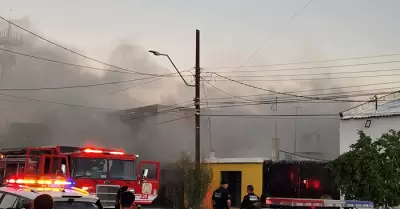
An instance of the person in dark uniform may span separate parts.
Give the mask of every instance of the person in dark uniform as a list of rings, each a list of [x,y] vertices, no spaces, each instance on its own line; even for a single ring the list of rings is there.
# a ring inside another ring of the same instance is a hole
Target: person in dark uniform
[[[221,186],[213,192],[212,198],[213,202],[213,208],[216,209],[229,209],[231,205],[230,196],[227,189],[228,188],[228,184],[227,181],[222,180],[221,182]]]
[[[122,194],[128,190],[128,186],[122,186],[124,187],[120,187],[117,192],[115,205],[115,209],[120,209],[120,202]]]
[[[247,188],[247,192],[248,194],[243,197],[243,201],[242,201],[240,209],[252,209],[259,208],[261,207],[260,202],[260,198],[255,194],[254,193],[254,188],[252,185],[248,185]]]

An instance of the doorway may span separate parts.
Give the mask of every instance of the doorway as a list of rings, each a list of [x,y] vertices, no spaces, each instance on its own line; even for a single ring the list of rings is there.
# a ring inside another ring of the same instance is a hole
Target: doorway
[[[228,189],[229,193],[231,197],[231,206],[234,207],[240,207],[241,199],[242,176],[242,172],[240,171],[221,171],[221,180],[223,180],[227,181],[229,186]]]

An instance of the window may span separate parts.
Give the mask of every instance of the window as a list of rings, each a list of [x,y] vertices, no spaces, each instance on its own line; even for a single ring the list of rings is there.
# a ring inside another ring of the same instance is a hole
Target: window
[[[27,209],[31,208],[31,204],[32,204],[31,200],[23,197],[20,197],[17,202],[16,207],[17,208],[23,208]]]
[[[59,201],[55,201],[54,205],[54,209],[89,209],[98,209],[98,208],[95,203],[85,202],[68,202],[64,201],[64,202]]]
[[[16,201],[18,197],[13,195],[7,194],[6,193],[3,197],[3,198],[0,204],[0,209],[15,208],[12,206],[14,206]]]
[[[107,161],[106,159],[96,158],[75,158],[74,163],[75,161],[74,172],[74,177],[81,178],[103,179],[107,178]]]
[[[105,179],[108,177],[109,179],[122,180],[136,180],[136,168],[135,161],[129,160],[109,159],[93,158],[74,158],[74,167],[73,176],[77,178]],[[108,170],[109,172],[107,176],[107,160],[108,162]]]
[[[110,179],[123,180],[136,180],[136,169],[135,162],[130,160],[122,160],[110,159],[109,162],[109,177]]]

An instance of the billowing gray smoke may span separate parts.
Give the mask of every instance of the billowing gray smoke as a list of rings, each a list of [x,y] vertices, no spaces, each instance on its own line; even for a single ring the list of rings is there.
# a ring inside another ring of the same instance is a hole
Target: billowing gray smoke
[[[11,128],[3,127],[2,146],[17,146],[21,143],[35,145],[55,144],[70,145],[94,145],[112,147],[121,147],[128,151],[138,153],[144,158],[168,162],[175,161],[182,151],[192,152],[194,147],[194,117],[167,123],[162,122],[179,117],[170,112],[171,119],[164,116],[151,116],[129,122],[122,122],[112,111],[53,104],[10,97],[2,95],[1,99],[15,100],[23,103],[13,103],[1,101],[3,124],[9,124]],[[153,104],[161,104],[168,105],[193,99],[194,90],[184,86],[178,78],[165,78],[147,84],[143,82],[111,85],[89,88],[56,90],[4,92],[6,94],[42,100],[88,106],[105,107],[112,109],[126,109]],[[271,140],[274,136],[276,120],[263,117],[255,118],[229,117],[202,117],[202,152],[206,154],[213,149],[218,157],[271,157]],[[46,62],[17,55],[17,63],[7,75],[2,84],[2,88],[27,88],[65,86],[107,82],[145,77],[140,75],[134,75],[106,72],[100,73],[92,70]],[[338,131],[339,122],[335,120],[319,119],[280,119],[278,123],[278,137],[282,140],[281,149],[293,152],[294,122],[296,120],[298,151],[313,149],[323,153],[326,159],[332,158],[339,154]],[[171,72],[154,64],[145,49],[135,45],[120,43],[111,53],[108,62],[118,66],[146,73],[168,73]],[[56,60],[87,65],[91,63],[68,52],[25,34],[23,46],[13,48],[20,52]],[[270,109],[270,105],[259,105],[230,108],[212,109],[212,114],[275,114]],[[343,104],[301,104],[300,114],[336,113],[344,108]],[[43,137],[21,136],[22,130],[12,128],[14,123],[37,123],[45,125]],[[263,84],[267,88],[279,91],[291,91],[300,89],[327,88],[335,87],[325,81],[322,83],[303,83],[295,89],[291,87],[286,88]],[[238,85],[222,85],[216,84],[222,88],[237,95],[254,94],[254,90]],[[294,114],[293,104],[278,104],[278,114]],[[207,97],[227,96],[212,87],[206,87]],[[14,22],[34,31],[26,18]],[[136,86],[129,90],[107,94],[131,86]],[[203,105],[202,114],[208,114],[207,107]],[[0,28],[6,28],[7,24],[1,23]],[[268,98],[275,98],[274,94]],[[211,120],[211,129],[208,128]]]

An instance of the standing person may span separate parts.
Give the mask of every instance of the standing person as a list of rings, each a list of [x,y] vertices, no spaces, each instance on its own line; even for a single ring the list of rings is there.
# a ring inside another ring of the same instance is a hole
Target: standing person
[[[53,209],[54,207],[54,203],[53,199],[50,195],[46,194],[42,194],[38,196],[33,200],[33,209]]]
[[[254,188],[252,185],[248,185],[247,188],[247,192],[248,194],[243,197],[243,200],[241,204],[241,208],[239,209],[250,209],[259,208],[260,206],[260,198],[255,194],[254,193]]]
[[[227,188],[228,188],[228,184],[227,181],[222,180],[221,182],[221,186],[213,192],[212,198],[213,202],[213,208],[216,209],[229,209],[231,205],[230,195],[229,194]]]
[[[128,191],[127,192],[123,192],[121,195],[120,204],[120,209],[132,209],[132,207],[134,203],[135,199],[135,195],[132,192]]]
[[[124,186],[120,188],[119,188],[117,192],[115,205],[115,209],[120,209],[120,205],[121,195],[128,190],[128,186]]]

